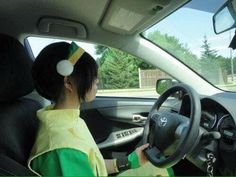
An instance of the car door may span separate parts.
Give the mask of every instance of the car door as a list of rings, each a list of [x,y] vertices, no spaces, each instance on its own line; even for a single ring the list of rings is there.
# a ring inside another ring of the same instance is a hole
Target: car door
[[[87,124],[99,148],[103,154],[105,158],[110,158],[114,156],[121,154],[125,154],[124,155],[133,151],[135,147],[140,141],[142,137],[143,129],[148,114],[151,107],[154,103],[155,99],[131,98],[98,97],[91,103],[84,104],[81,108],[81,116]]]
[[[103,97],[99,96],[92,102],[83,104],[81,108],[81,116],[85,121],[88,127],[104,157],[105,158],[113,158],[117,156],[130,154],[140,142],[141,143],[143,132],[144,126],[149,112],[152,106],[158,98],[152,98],[110,97]],[[172,111],[177,111],[175,106],[178,101],[174,98],[170,98],[162,105],[161,109]]]

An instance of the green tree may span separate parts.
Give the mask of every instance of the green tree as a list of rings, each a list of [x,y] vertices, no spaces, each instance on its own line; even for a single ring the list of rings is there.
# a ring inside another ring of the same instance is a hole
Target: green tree
[[[103,54],[105,51],[106,49],[107,51],[108,47],[100,45],[96,45],[95,47],[96,51],[96,54],[99,55]]]
[[[208,36],[204,35],[203,40],[203,45],[200,47],[204,50],[201,53],[201,67],[202,69],[201,74],[208,80],[212,83],[214,84],[218,84],[223,83],[221,82],[227,83],[227,59],[222,56],[218,55],[216,50],[211,49],[210,43],[208,42],[207,37]]]
[[[104,89],[109,89],[130,88],[138,88],[139,86],[138,68],[145,69],[149,69],[154,68],[153,66],[146,63],[140,59],[119,50],[107,47],[101,47],[97,46],[96,49],[96,53],[101,55],[98,61],[99,68],[100,86],[100,87]]]
[[[100,66],[104,63],[105,57],[103,55],[105,54],[106,50],[110,49],[109,48],[105,46],[99,45],[97,45],[95,46],[96,52],[97,53],[95,54],[100,55],[98,62]]]
[[[103,54],[99,61],[100,71],[100,77],[102,81],[102,87],[105,89],[110,89],[127,88],[131,88],[138,87],[138,69],[136,65],[133,63],[134,57],[116,49],[107,48],[105,52]]]
[[[201,53],[201,59],[206,61],[213,62],[218,61],[216,60],[217,58],[217,51],[210,48],[210,44],[208,42],[207,37],[208,36],[204,35],[203,44],[201,47],[203,50]]]

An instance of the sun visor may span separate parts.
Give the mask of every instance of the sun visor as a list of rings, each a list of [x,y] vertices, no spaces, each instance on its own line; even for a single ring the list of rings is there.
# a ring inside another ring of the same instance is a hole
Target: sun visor
[[[41,17],[38,23],[38,27],[39,31],[43,33],[47,33],[49,35],[59,36],[66,37],[78,38],[82,39],[86,39],[87,38],[87,34],[86,29],[84,25],[78,22],[70,20],[52,17]]]
[[[170,0],[112,0],[102,21],[101,26],[105,29],[116,33],[123,34],[132,34],[136,31],[145,26],[146,26],[150,19],[152,19],[157,13],[161,12],[164,8],[168,6],[170,2]]]

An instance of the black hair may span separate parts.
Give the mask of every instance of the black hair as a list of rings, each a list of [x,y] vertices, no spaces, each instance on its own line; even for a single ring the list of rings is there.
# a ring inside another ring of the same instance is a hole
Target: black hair
[[[47,46],[43,49],[35,60],[32,69],[32,75],[34,82],[35,87],[38,93],[42,96],[52,101],[57,102],[62,93],[64,84],[64,76],[62,76],[57,72],[56,67],[57,63],[62,60],[68,59],[69,51],[70,44],[65,42],[57,42],[59,43],[54,43]],[[78,97],[80,101],[84,101],[87,92],[92,88],[93,82],[97,79],[98,67],[96,61],[86,51],[80,58],[74,66],[74,69],[72,73],[69,77],[73,80],[77,88]]]

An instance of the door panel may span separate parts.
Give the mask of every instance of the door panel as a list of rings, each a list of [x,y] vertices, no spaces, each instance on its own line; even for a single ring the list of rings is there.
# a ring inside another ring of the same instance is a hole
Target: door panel
[[[144,127],[135,127],[137,128],[123,129],[125,130],[115,131],[111,133],[110,134],[106,140],[98,144],[99,149],[102,149],[115,147],[120,146],[126,144],[130,142],[132,142],[136,139],[142,136]]]
[[[149,98],[145,99],[141,98],[122,98],[114,97],[116,98],[106,97],[97,97],[93,102],[89,103],[83,104],[81,108],[81,116],[85,121],[101,151],[106,158],[111,158],[115,152],[123,153],[126,154],[132,152],[140,141],[142,137],[143,129],[146,119],[150,110],[156,99]],[[168,100],[163,106],[162,109],[172,109],[173,102]]]

